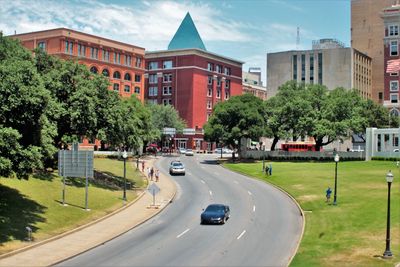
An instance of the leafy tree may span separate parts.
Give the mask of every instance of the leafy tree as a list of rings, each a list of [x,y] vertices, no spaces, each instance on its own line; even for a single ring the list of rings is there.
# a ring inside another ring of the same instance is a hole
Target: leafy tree
[[[264,133],[264,111],[262,105],[262,100],[250,94],[243,94],[245,95],[233,96],[227,101],[221,102],[215,106],[213,113],[204,127],[205,136],[205,140],[210,141],[222,142],[227,145],[240,148],[241,144],[241,139],[244,138],[258,139]]]

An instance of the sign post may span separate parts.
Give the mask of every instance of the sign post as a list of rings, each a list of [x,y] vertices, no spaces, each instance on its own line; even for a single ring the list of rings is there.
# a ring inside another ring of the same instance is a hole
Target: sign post
[[[152,183],[148,188],[148,192],[150,192],[152,194],[153,198],[153,206],[155,206],[155,195],[159,193],[160,189],[155,183]]]

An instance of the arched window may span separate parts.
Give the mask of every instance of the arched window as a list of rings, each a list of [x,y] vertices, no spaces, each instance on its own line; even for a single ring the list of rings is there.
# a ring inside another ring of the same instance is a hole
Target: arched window
[[[137,85],[134,89],[134,93],[139,94],[140,94],[140,87],[137,87]]]
[[[103,69],[102,73],[105,77],[109,77],[110,75],[109,71],[107,70],[109,69]]]
[[[124,77],[124,80],[131,81],[131,75],[128,73],[126,73]]]
[[[90,68],[90,72],[95,73],[95,74],[99,72],[98,71],[97,67],[93,66]]]
[[[120,72],[116,71],[115,71],[113,75],[113,78],[118,79],[122,78],[121,77],[121,76]]]
[[[390,111],[390,115],[396,117],[398,117],[400,112],[399,111],[398,109],[394,108]]]

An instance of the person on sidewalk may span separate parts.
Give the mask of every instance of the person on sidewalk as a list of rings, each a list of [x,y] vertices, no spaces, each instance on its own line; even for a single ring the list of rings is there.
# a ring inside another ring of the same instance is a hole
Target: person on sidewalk
[[[153,181],[154,172],[154,168],[152,166],[150,172],[151,181]]]
[[[147,167],[147,176],[149,180],[151,178],[151,174],[150,167]]]
[[[156,182],[158,182],[159,181],[159,177],[160,173],[158,169],[157,168],[155,174]]]
[[[142,168],[142,172],[144,172],[145,168],[145,162],[143,159],[141,164]]]

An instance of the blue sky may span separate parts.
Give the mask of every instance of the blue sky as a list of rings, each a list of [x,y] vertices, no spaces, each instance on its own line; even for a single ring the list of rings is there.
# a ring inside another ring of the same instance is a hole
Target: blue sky
[[[64,27],[140,46],[150,51],[159,50],[165,50],[187,12],[190,13],[208,51],[239,60],[245,62],[243,69],[245,71],[250,67],[260,67],[263,71],[263,79],[265,83],[266,54],[270,52],[276,52],[296,49],[297,26],[300,28],[300,40],[299,49],[311,49],[312,40],[324,38],[335,38],[350,46],[350,0],[197,0],[187,1],[167,0],[163,1],[153,0],[102,0],[98,1],[90,0],[72,0],[50,1],[40,0],[18,1],[0,0],[0,29],[6,35],[42,30],[60,27]]]

